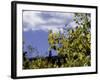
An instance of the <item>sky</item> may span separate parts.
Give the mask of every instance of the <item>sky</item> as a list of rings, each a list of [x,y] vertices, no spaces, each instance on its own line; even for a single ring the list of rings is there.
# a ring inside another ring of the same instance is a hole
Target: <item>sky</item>
[[[57,12],[45,11],[23,11],[23,39],[25,43],[23,46],[24,46],[24,49],[23,50],[28,52],[28,54],[27,52],[27,56],[28,58],[40,56],[40,57],[44,57],[49,55],[48,52],[49,45],[48,42],[48,30],[52,30],[55,33],[59,31],[63,33],[63,28],[67,27],[65,26],[69,27],[73,27],[73,28],[77,26],[78,25],[74,22],[73,17],[74,19],[74,13]],[[27,48],[30,44],[32,47],[37,49],[38,50],[31,53],[29,53],[28,51],[28,48]],[[53,56],[57,55],[56,51],[52,51],[53,55],[52,53]]]

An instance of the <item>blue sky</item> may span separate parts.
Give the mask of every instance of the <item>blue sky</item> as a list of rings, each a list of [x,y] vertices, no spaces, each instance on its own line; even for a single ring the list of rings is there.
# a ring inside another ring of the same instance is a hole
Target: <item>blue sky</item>
[[[64,28],[66,24],[67,26],[68,27],[75,27],[78,25],[73,21],[74,15],[74,13],[55,12],[39,11],[23,11],[23,40],[25,41],[24,50],[24,51],[28,51],[27,46],[30,45],[35,48],[37,48],[38,52],[39,53],[35,52],[30,54],[31,53],[27,53],[27,57],[36,57],[38,54],[41,58],[41,56],[48,56],[48,50],[49,46],[48,41],[48,30],[52,30],[54,33],[59,31],[63,32],[63,28]],[[58,54],[54,51],[53,50],[53,55],[57,55]]]

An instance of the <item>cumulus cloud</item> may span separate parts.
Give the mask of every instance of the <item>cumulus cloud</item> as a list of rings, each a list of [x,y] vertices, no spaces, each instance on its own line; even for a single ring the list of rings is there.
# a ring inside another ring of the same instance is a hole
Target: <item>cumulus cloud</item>
[[[68,24],[71,26],[75,25],[75,23],[73,23],[73,18],[74,14],[72,13],[68,13],[54,12],[40,11],[24,11],[23,14],[23,31],[34,30],[32,31],[37,30],[43,30],[44,31],[53,30],[53,32],[57,32],[60,31],[58,30],[63,31],[62,28],[66,26]]]

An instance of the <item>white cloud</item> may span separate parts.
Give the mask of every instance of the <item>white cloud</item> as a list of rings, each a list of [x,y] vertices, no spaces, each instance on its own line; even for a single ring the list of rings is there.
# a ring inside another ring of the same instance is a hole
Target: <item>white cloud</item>
[[[74,28],[78,26],[79,25],[74,22],[76,21],[71,21],[73,22],[69,23],[68,27]]]
[[[33,28],[36,24],[40,23],[44,23],[42,19],[41,21],[41,18],[35,14],[39,14],[41,12],[29,11],[24,11],[23,14],[23,22],[25,22],[33,26]]]
[[[23,28],[24,31],[28,31],[30,29],[28,28]]]
[[[40,30],[40,29],[45,31],[52,30],[54,31],[52,32],[58,32],[60,30],[62,32],[63,32],[62,28],[66,25],[64,24],[69,24],[69,21],[70,23],[73,19],[74,14],[72,13],[66,13],[52,12],[47,12],[33,11],[24,11],[23,14],[23,29],[24,31],[33,30],[33,31],[36,30]]]

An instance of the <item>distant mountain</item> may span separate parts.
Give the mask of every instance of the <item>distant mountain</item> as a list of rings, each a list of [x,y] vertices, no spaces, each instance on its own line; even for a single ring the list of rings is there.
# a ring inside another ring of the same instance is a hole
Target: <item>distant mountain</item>
[[[48,41],[48,32],[46,32],[42,30],[36,30],[34,31],[31,30],[27,31],[23,31],[23,39],[25,43],[24,46],[24,50],[22,51],[26,51],[29,53],[26,54],[28,58],[37,57],[45,57],[49,55],[48,50],[49,46]],[[35,51],[31,53],[30,54],[27,47],[30,45],[34,48],[38,50],[36,51]],[[54,51],[52,51],[53,55],[57,55],[58,54]]]

